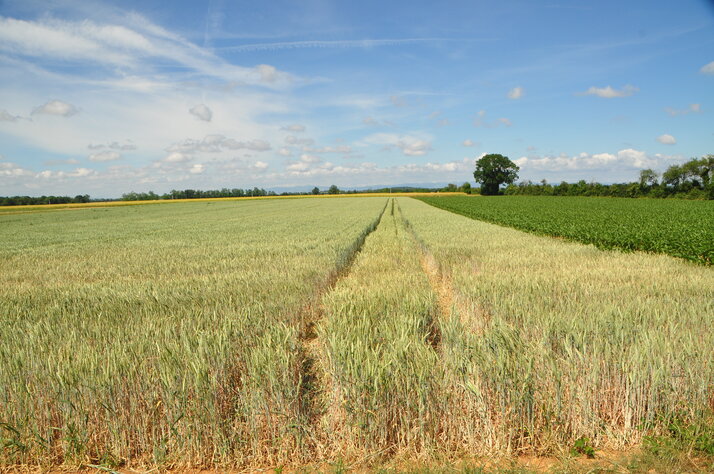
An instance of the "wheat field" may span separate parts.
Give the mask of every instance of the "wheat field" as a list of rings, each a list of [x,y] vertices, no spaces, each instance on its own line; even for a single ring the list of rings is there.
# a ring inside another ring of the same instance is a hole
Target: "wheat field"
[[[377,196],[342,199],[212,201],[0,215],[0,465],[5,466],[72,466],[249,469],[341,460],[356,465],[395,460],[425,461],[473,456],[559,455],[585,436],[596,449],[623,449],[641,444],[644,437],[665,433],[672,420],[709,424],[714,400],[714,270],[667,256],[599,250],[591,246],[536,236],[459,216],[406,197]]]

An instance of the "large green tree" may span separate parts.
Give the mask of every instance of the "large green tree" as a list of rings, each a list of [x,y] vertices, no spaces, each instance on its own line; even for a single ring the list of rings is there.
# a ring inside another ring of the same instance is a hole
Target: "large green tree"
[[[488,154],[480,158],[476,163],[476,168],[474,172],[474,177],[476,181],[481,183],[481,194],[486,195],[497,195],[502,184],[512,184],[518,177],[519,167],[507,157],[500,154]]]

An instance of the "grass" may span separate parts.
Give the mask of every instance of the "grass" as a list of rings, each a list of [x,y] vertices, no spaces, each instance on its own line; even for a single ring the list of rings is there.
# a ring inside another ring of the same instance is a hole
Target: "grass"
[[[128,206],[0,216],[0,466],[196,469],[228,469],[315,465],[320,469],[378,468],[427,472],[530,472],[522,456],[555,458],[549,469],[558,472],[617,469],[693,470],[712,466],[712,388],[714,384],[714,273],[711,268],[657,254],[623,253],[525,233],[449,213],[414,199],[374,197],[359,199],[310,199],[188,202],[165,206]],[[608,451],[628,454],[608,465]]]

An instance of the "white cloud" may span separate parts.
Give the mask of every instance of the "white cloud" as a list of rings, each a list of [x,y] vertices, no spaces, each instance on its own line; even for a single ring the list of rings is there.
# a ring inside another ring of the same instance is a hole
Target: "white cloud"
[[[190,113],[200,120],[210,122],[213,114],[210,108],[204,104],[199,104],[189,109]]]
[[[676,109],[668,107],[664,110],[671,116],[686,115],[692,113],[701,113],[701,104],[697,103],[689,104],[689,107],[685,109]]]
[[[255,151],[266,151],[271,149],[270,144],[264,140],[256,139],[245,141],[240,141],[217,134],[207,135],[202,140],[191,139],[187,139],[182,142],[172,144],[165,150],[169,152],[179,152],[187,154],[197,153],[201,152],[206,153],[216,153],[227,150],[232,150],[245,149]]]
[[[0,122],[15,122],[22,117],[19,116],[15,116],[11,114],[7,111],[3,109],[0,109]]]
[[[103,151],[95,153],[89,155],[89,160],[95,162],[102,162],[113,161],[117,160],[121,158],[121,154],[115,151]]]
[[[118,142],[112,142],[107,146],[111,149],[117,150],[126,151],[136,150],[137,146],[132,143],[119,144]]]
[[[0,177],[12,177],[33,176],[34,174],[32,171],[22,168],[18,165],[14,163],[8,162],[0,162]]]
[[[377,120],[372,117],[365,117],[364,119],[363,117],[362,123],[365,125],[371,126],[375,126],[379,124],[378,123]]]
[[[708,74],[714,74],[714,61],[711,62],[703,66],[700,70],[701,73]]]
[[[171,152],[161,161],[165,163],[183,163],[191,160],[193,158],[186,154],[179,152]]]
[[[75,165],[80,163],[79,160],[72,158],[64,160],[49,160],[44,162],[43,164],[47,166],[68,165]]]
[[[303,132],[307,129],[304,125],[300,124],[292,124],[290,125],[284,126],[279,129],[282,131],[299,132]]]
[[[322,162],[320,158],[314,155],[306,154],[302,154],[300,157],[300,161],[306,163],[317,163]]]
[[[468,147],[472,147],[476,145],[471,139],[467,139],[462,142],[462,144],[463,146]]]
[[[603,88],[599,88],[594,86],[590,87],[586,92],[579,94],[582,95],[594,95],[603,98],[617,98],[626,97],[630,96],[639,91],[637,87],[630,85],[625,85],[622,89],[618,90],[614,89],[609,85]]]
[[[48,18],[38,21],[29,21],[0,17],[0,51],[11,55],[67,61],[90,62],[110,67],[120,67],[138,70],[151,68],[156,61],[151,59],[161,59],[198,73],[244,84],[283,87],[292,83],[296,79],[291,75],[278,70],[273,66],[262,64],[252,68],[233,65],[212,53],[153,23],[135,12],[123,12],[122,16],[115,16],[113,20],[124,24],[99,24],[91,20],[69,21]]]
[[[673,157],[659,154],[649,155],[643,151],[628,148],[619,151],[615,154],[607,153],[590,154],[585,152],[572,156],[565,154],[556,156],[534,157],[522,157],[513,161],[524,170],[532,169],[536,170],[559,171],[588,170],[601,170],[609,172],[620,170],[649,168],[664,167]]]
[[[74,105],[58,100],[52,100],[42,105],[37,107],[33,110],[32,114],[42,114],[69,117],[77,114],[79,111]]]
[[[203,174],[206,168],[205,165],[200,163],[195,163],[197,164],[193,164],[189,171],[192,174]]]
[[[522,98],[524,94],[524,90],[521,86],[517,86],[512,89],[508,92],[508,98],[514,100],[516,100]]]
[[[303,150],[305,152],[322,154],[323,153],[339,153],[348,154],[352,152],[352,147],[347,145],[340,145],[336,146],[312,147],[304,147]]]
[[[411,156],[420,156],[424,155],[431,150],[431,142],[424,140],[416,140],[414,141],[399,141],[397,145],[402,151],[404,155]]]
[[[278,152],[281,156],[291,156],[292,154],[292,153],[289,148],[285,147],[283,147],[279,149]]]
[[[388,150],[396,148],[400,149],[405,156],[423,156],[432,150],[430,138],[425,136],[401,135],[390,133],[377,133],[367,137],[362,140],[362,144],[370,144],[383,145],[383,149]]]
[[[310,146],[314,144],[314,140],[309,138],[307,138],[301,139],[291,135],[286,137],[285,138],[284,140],[286,144],[293,145],[297,145]]]
[[[262,64],[255,67],[255,71],[258,73],[261,82],[267,83],[271,83],[275,82],[278,78],[278,74],[277,69],[273,66]]]
[[[256,161],[252,166],[252,168],[259,171],[263,171],[267,169],[269,166],[270,165],[266,162],[262,161]]]
[[[39,172],[36,176],[37,178],[48,179],[53,179],[74,178],[92,176],[97,174],[95,170],[90,169],[86,168],[77,168],[71,172],[46,170]]]
[[[657,141],[662,144],[671,145],[676,144],[676,138],[669,134],[664,134],[658,137],[657,136]]]

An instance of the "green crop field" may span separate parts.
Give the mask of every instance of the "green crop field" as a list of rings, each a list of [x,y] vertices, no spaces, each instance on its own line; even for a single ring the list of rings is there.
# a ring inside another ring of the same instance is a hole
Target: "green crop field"
[[[601,248],[614,248],[663,253],[708,265],[714,264],[714,201],[690,201],[680,200],[572,197],[518,196],[483,197],[450,196],[446,197],[420,197],[423,201],[437,207],[470,217],[531,232],[561,237],[595,245]]]
[[[248,469],[311,466],[322,470],[337,467],[405,466],[522,455],[569,458],[585,453],[643,448],[657,456],[673,447],[678,464],[658,464],[654,469],[714,468],[714,330],[714,269],[662,254],[615,251],[523,232],[454,214],[408,197],[381,197],[190,202],[0,215],[0,469],[95,467],[99,469]],[[712,236],[696,232],[697,215],[712,220],[700,203],[660,201],[670,215],[656,226],[647,200],[642,208],[629,208],[629,221],[649,223],[636,236],[665,236],[694,261],[712,254],[696,250]],[[482,198],[428,198],[428,202],[482,205]],[[683,232],[668,219],[686,219],[695,231]],[[578,214],[600,222],[597,211]],[[558,216],[543,203],[543,216]]]

